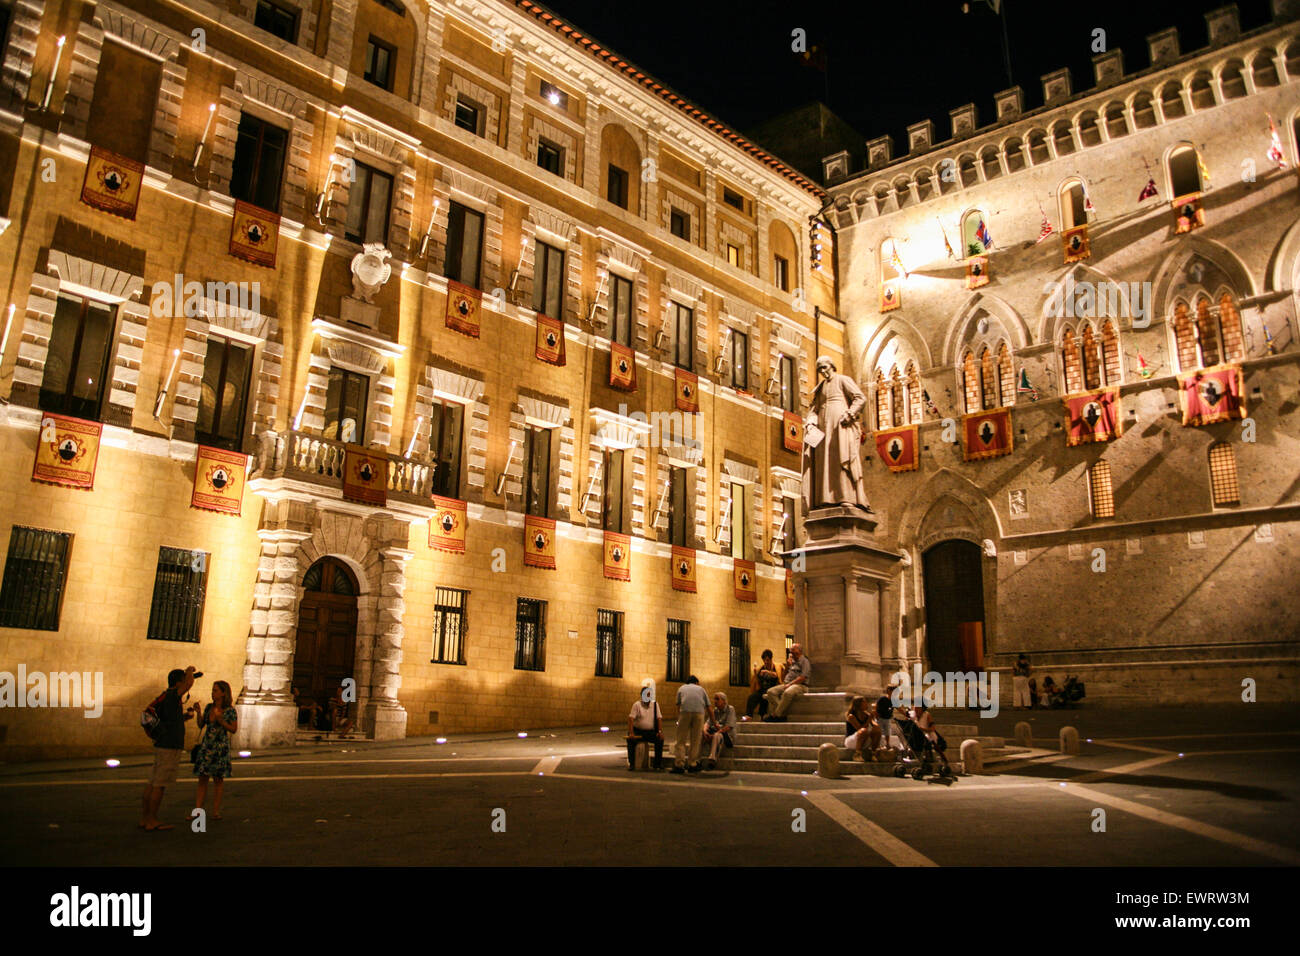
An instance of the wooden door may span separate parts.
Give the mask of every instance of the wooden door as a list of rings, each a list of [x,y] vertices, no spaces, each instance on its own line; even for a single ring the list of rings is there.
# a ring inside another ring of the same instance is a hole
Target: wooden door
[[[357,616],[357,585],[351,573],[341,562],[326,557],[308,569],[303,581],[305,591],[300,606],[294,662],[293,683],[301,695],[316,700],[323,708],[344,679],[355,677],[354,668]]]
[[[950,540],[939,543],[925,553],[923,567],[926,611],[926,654],[930,670],[941,672],[976,670],[982,668],[984,611],[983,604],[982,552],[978,545],[964,540]]]

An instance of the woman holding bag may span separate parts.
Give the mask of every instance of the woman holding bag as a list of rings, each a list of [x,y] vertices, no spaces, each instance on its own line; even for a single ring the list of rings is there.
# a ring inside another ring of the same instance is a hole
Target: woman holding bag
[[[214,681],[212,700],[198,717],[198,725],[203,731],[203,735],[194,749],[194,771],[197,776],[196,807],[202,810],[206,797],[209,777],[215,779],[212,818],[220,821],[224,779],[231,774],[230,736],[238,730],[237,716],[229,684],[224,681]],[[198,712],[197,703],[193,708]]]

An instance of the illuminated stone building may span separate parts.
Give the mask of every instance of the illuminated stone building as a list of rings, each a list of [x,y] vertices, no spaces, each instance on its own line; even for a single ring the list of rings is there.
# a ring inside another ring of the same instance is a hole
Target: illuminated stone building
[[[648,676],[668,699],[687,672],[737,697],[761,648],[781,648],[794,628],[779,552],[797,544],[798,456],[785,448],[783,416],[805,407],[818,351],[844,362],[829,239],[809,229],[826,198],[820,188],[577,30],[530,3],[403,0],[6,0],[4,15],[0,165],[0,249],[9,318],[0,369],[0,447],[11,478],[0,491],[5,571],[0,607],[0,671],[103,673],[106,702],[98,719],[69,708],[2,712],[0,751],[15,759],[146,748],[137,719],[170,668],[191,664],[236,688],[243,743],[259,747],[295,739],[294,687],[320,701],[351,677],[363,734],[379,738],[618,721]],[[695,554],[696,592],[673,589],[673,545]],[[555,570],[523,564],[540,527]]]
[[[1150,67],[1127,74],[1117,48],[1095,55],[1095,86],[1076,93],[1065,69],[1043,77],[1044,106],[1025,112],[1018,87],[997,95],[993,121],[981,125],[974,104],[950,111],[951,134],[940,142],[931,120],[909,126],[905,155],[894,157],[888,137],[870,142],[866,170],[852,169],[845,153],[825,158],[851,371],[868,394],[870,426],[864,463],[881,547],[907,552],[899,586],[887,592],[882,660],[944,671],[983,666],[1007,670],[1019,652],[1029,652],[1038,677],[1082,677],[1090,699],[1215,701],[1296,699],[1300,609],[1295,583],[1300,566],[1300,348],[1297,344],[1300,256],[1296,166],[1300,113],[1300,4],[1275,1],[1271,24],[1243,34],[1234,5],[1207,14],[1209,47],[1185,54],[1173,28],[1149,37]],[[862,683],[879,680],[874,668],[862,667]]]

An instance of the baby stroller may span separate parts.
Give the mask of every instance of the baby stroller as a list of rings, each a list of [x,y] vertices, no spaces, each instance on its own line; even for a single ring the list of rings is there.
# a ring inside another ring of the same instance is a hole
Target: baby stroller
[[[893,770],[894,776],[901,778],[910,773],[913,780],[919,781],[928,776],[937,775],[941,780],[955,781],[956,777],[945,756],[946,742],[942,736],[936,733],[937,741],[932,743],[913,719],[897,717],[896,709],[894,721],[906,747]]]

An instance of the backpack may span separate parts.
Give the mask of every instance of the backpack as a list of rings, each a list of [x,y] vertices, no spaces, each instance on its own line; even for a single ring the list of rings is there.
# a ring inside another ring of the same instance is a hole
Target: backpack
[[[168,691],[164,691],[149,704],[141,713],[140,722],[143,730],[152,741],[157,739],[161,726],[160,708]]]

